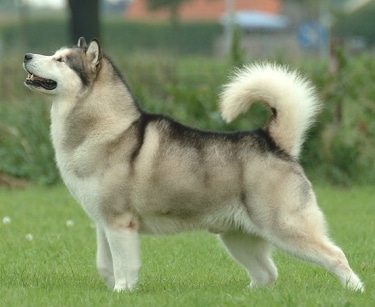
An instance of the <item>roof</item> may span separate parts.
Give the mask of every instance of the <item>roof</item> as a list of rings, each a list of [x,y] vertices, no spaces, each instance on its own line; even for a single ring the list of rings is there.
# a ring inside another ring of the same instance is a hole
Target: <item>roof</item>
[[[182,4],[179,11],[179,19],[187,21],[192,21],[205,20],[218,21],[226,11],[226,0],[191,0]],[[157,21],[165,20],[169,18],[169,11],[166,9],[160,9],[156,11],[150,11],[147,6],[146,0],[133,0],[125,13],[126,18],[130,20]],[[234,11],[259,11],[271,14],[279,14],[281,9],[281,0],[233,0]]]

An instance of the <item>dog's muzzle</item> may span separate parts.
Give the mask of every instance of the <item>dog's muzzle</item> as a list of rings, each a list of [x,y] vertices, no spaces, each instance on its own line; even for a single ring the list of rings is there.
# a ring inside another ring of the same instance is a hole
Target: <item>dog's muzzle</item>
[[[27,86],[43,88],[46,90],[52,90],[56,88],[57,86],[57,82],[53,80],[37,76],[28,69],[27,65],[33,58],[33,54],[29,53],[26,53],[24,57],[24,62],[23,60],[25,70],[28,72],[28,76],[25,81],[25,83]]]

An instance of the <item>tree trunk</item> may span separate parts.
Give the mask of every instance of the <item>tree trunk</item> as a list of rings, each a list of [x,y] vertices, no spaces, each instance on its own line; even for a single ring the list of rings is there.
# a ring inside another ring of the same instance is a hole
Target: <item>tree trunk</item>
[[[29,32],[29,25],[30,9],[27,3],[25,2],[21,2],[18,7],[19,16],[21,33],[22,46],[25,47],[30,47]]]
[[[68,0],[71,16],[71,20],[70,24],[71,28],[71,38],[74,44],[78,41],[79,37],[84,36],[88,41],[94,38],[99,38],[100,34],[99,15],[99,0]]]

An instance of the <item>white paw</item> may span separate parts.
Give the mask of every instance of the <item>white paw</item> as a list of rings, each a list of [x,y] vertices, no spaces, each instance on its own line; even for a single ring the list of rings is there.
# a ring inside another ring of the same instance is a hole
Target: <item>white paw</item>
[[[127,291],[126,285],[125,287],[123,286],[115,285],[117,286],[115,286],[113,291],[118,293],[122,292]]]
[[[346,285],[347,288],[352,290],[354,291],[358,291],[362,293],[363,293],[365,289],[364,285],[358,277],[354,274],[352,274],[350,278],[347,280]]]
[[[135,290],[136,282],[132,283],[122,282],[118,282],[114,287],[113,291],[118,293],[121,292],[130,292],[134,290]]]

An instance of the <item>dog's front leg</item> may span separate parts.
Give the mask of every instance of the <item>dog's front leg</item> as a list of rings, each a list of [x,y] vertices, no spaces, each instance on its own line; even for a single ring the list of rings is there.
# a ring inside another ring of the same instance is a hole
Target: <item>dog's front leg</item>
[[[130,222],[126,226],[122,223],[117,224],[114,228],[113,225],[106,229],[105,233],[108,241],[112,256],[113,263],[114,279],[115,282],[114,287],[114,291],[119,292],[127,290],[132,290],[135,288],[138,278],[138,271],[140,266],[139,239],[139,234],[134,222]]]
[[[113,289],[115,285],[113,266],[112,256],[106,235],[103,229],[100,225],[97,225],[97,248],[96,263],[99,274],[108,287]]]

